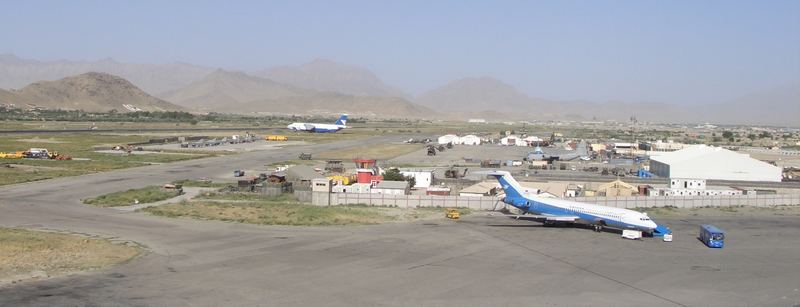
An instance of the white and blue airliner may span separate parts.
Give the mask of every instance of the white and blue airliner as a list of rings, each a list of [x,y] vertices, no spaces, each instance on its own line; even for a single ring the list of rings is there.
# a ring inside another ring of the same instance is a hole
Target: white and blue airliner
[[[342,114],[337,121],[333,124],[306,123],[293,123],[287,126],[288,129],[296,131],[302,131],[320,133],[326,133],[337,132],[343,129],[347,129],[346,123],[348,118],[348,114]]]
[[[596,231],[601,231],[605,227],[623,230],[636,230],[656,236],[661,236],[671,232],[668,228],[657,224],[649,218],[647,214],[631,210],[584,203],[555,198],[543,197],[523,188],[507,171],[494,171],[487,174],[498,180],[505,193],[503,202],[519,209],[525,214],[532,214],[535,219],[545,220],[545,224],[566,223],[579,223],[594,226]]]

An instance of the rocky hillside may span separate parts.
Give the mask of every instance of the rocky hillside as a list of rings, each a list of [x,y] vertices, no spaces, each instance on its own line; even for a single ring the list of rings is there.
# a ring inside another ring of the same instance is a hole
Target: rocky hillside
[[[4,100],[4,104],[13,104],[20,107],[31,106],[55,109],[63,109],[82,110],[92,112],[106,112],[112,110],[116,110],[120,112],[127,112],[140,110],[145,111],[185,111],[186,109],[152,96],[141,90],[130,82],[122,78],[104,73],[91,72],[69,77],[54,81],[43,81],[34,83],[17,90],[0,92],[0,100]]]
[[[217,70],[204,78],[178,90],[162,95],[168,100],[180,105],[198,110],[234,113],[249,113],[253,112],[268,113],[312,114],[331,114],[348,113],[353,115],[383,117],[419,117],[432,116],[433,112],[429,109],[412,103],[402,98],[390,97],[358,96],[312,90],[282,84],[269,79],[255,77],[239,72]]]
[[[90,72],[100,72],[119,76],[128,80],[146,92],[156,95],[171,90],[179,88],[199,79],[213,71],[211,68],[183,63],[157,64],[147,64],[125,63],[118,62],[112,59],[107,59],[92,61],[75,61],[67,60],[43,61],[21,58],[11,54],[0,54],[0,89],[18,89],[34,82],[45,81],[52,81],[67,77]]]
[[[253,74],[257,76],[273,80],[280,83],[302,88],[314,89],[318,91],[333,92],[349,95],[364,96],[405,97],[406,95],[400,90],[386,84],[372,72],[362,67],[337,63],[329,60],[317,59],[308,63],[297,66],[282,66],[263,70]]]

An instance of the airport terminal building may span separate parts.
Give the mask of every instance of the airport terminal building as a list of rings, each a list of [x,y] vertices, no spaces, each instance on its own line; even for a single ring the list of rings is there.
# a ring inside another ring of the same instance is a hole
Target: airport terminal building
[[[665,152],[658,155],[651,156],[650,171],[660,177],[723,180],[756,181],[781,182],[782,168],[752,158],[746,154],[742,154],[722,148],[703,145],[696,145],[673,152]]]

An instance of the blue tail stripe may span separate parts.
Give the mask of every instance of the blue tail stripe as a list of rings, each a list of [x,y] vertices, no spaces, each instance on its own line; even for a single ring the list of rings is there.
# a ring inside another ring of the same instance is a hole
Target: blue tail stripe
[[[339,119],[334,123],[337,125],[345,125],[348,118],[348,116],[346,115],[341,115]]]
[[[516,197],[520,197],[522,196],[520,192],[515,189],[505,178],[504,176],[500,175],[493,175],[500,183],[507,197],[516,198]]]

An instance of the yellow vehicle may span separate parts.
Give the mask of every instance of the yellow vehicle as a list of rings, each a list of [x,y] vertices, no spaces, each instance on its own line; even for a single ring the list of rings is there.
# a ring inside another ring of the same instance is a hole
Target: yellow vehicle
[[[458,219],[460,218],[460,214],[458,210],[453,208],[448,208],[445,210],[446,214],[446,218],[453,219]]]
[[[288,141],[288,137],[287,136],[279,135],[268,135],[264,138],[268,141]]]
[[[356,180],[355,176],[349,175],[334,175],[327,177],[332,181],[342,185],[350,185],[350,184],[355,182]]]
[[[13,159],[20,159],[24,157],[24,152],[22,151],[19,151],[15,152],[0,152],[0,158]]]

